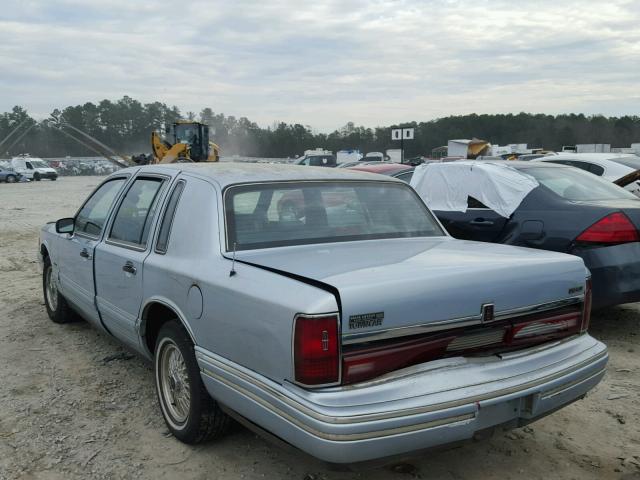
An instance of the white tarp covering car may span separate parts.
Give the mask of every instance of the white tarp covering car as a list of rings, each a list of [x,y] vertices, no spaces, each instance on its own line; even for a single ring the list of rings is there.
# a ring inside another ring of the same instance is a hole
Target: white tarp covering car
[[[432,210],[466,212],[468,207],[468,198],[472,197],[505,218],[509,217],[517,208],[525,197],[540,184],[529,175],[517,171],[506,164],[486,163],[480,163],[473,161],[461,161],[454,164],[431,163],[418,166],[415,171],[410,184],[418,193]]]

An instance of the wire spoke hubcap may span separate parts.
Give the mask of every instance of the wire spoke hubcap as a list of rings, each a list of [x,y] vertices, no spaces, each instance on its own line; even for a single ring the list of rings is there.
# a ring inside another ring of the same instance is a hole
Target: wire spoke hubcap
[[[53,274],[53,269],[50,265],[47,270],[46,277],[46,299],[50,309],[54,312],[57,308],[57,284],[55,278]]]
[[[161,351],[160,366],[160,381],[161,391],[168,413],[176,423],[184,423],[188,418],[190,407],[190,384],[187,369],[182,355],[180,351],[174,343],[166,343]]]

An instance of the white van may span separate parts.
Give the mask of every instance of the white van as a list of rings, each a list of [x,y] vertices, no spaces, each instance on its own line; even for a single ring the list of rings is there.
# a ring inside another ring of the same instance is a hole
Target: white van
[[[40,158],[33,158],[27,155],[20,155],[20,156],[12,158],[11,165],[14,170],[30,180],[40,181],[42,179],[47,178],[54,181],[57,179],[58,175],[57,171],[49,166]]]

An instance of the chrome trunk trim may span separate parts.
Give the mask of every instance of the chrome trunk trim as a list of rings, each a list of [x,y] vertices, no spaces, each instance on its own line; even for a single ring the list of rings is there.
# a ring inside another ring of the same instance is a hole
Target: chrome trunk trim
[[[388,339],[400,337],[424,334],[454,328],[494,323],[499,321],[517,317],[546,311],[567,306],[578,304],[584,302],[584,295],[580,295],[561,300],[511,309],[496,312],[493,322],[482,323],[482,312],[476,315],[436,321],[415,325],[378,330],[353,333],[342,333],[342,345],[347,345]]]

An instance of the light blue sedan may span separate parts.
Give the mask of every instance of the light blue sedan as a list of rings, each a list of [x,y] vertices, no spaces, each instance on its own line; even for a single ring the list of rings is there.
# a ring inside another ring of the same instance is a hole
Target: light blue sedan
[[[51,320],[61,324],[74,318],[73,312],[154,362],[157,394],[169,431],[188,444],[222,435],[231,416],[256,430],[269,433],[323,460],[335,463],[352,463],[392,456],[471,438],[476,432],[499,426],[513,427],[529,423],[581,398],[603,378],[608,357],[606,347],[587,334],[590,312],[590,276],[580,258],[558,253],[452,239],[409,185],[393,178],[348,170],[280,165],[182,164],[129,168],[108,176],[74,215],[43,227],[39,246],[46,309]]]

